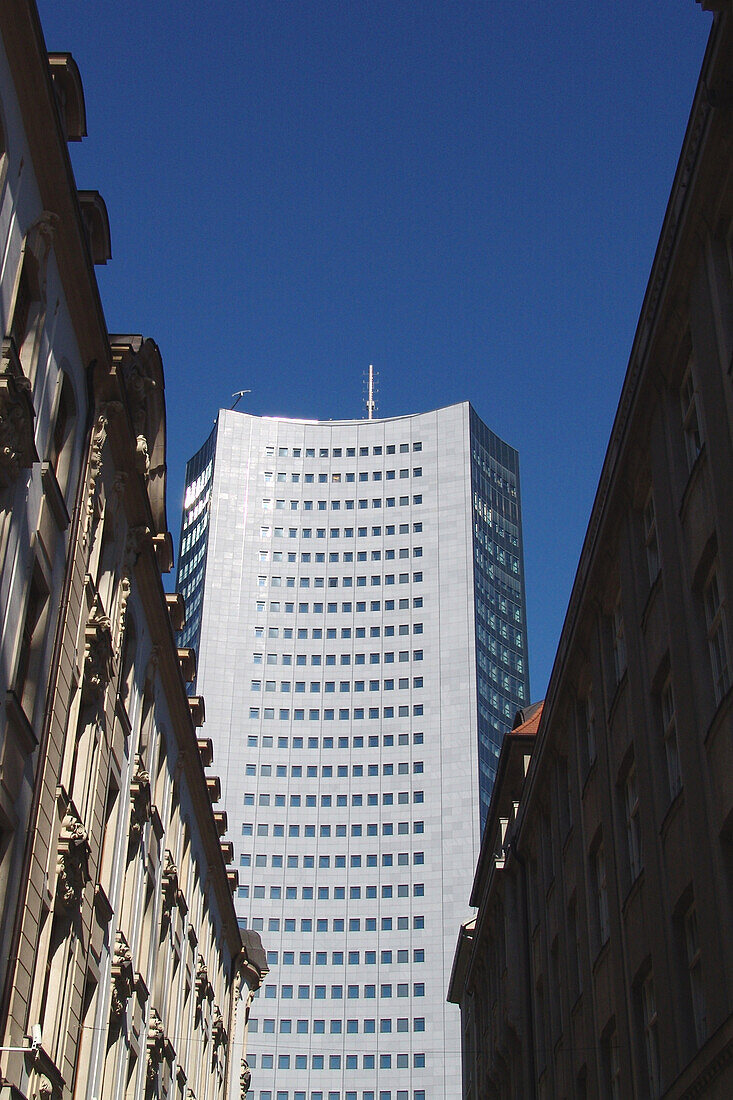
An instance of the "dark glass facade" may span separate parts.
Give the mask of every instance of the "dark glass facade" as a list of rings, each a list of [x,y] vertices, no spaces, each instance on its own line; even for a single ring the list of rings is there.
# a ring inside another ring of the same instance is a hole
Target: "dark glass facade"
[[[203,595],[209,533],[210,508],[217,430],[216,425],[200,450],[187,462],[176,580],[176,589],[185,599],[186,620],[184,628],[177,636],[177,646],[194,648],[198,654],[201,629]],[[188,687],[192,693],[195,689],[195,682]]]
[[[529,703],[529,682],[518,453],[490,430],[470,408],[472,516],[474,567],[480,816],[483,829],[495,778],[497,762],[504,734],[511,728],[517,710]]]

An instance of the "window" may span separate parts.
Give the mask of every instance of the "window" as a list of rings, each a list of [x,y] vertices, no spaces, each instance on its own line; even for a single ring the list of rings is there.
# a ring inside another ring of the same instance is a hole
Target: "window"
[[[610,932],[606,874],[604,849],[601,842],[596,849],[592,857],[593,869],[593,876],[596,900],[596,913],[598,937],[598,947],[602,946],[608,940]]]
[[[654,583],[659,572],[659,557],[656,518],[653,493],[650,489],[645,505],[643,514],[644,530],[647,564],[650,583]]]
[[[677,738],[675,704],[671,676],[668,675],[661,692],[661,708],[663,733],[670,798],[674,799],[681,788],[681,774]]]
[[[621,597],[619,592],[612,614],[612,643],[616,684],[620,682],[626,670],[626,653],[625,644],[624,623],[621,606]]]
[[[589,690],[585,698],[580,700],[578,708],[578,717],[582,746],[585,758],[585,765],[587,771],[596,760],[596,749],[595,726],[594,709],[592,692]]]
[[[604,1074],[606,1079],[605,1094],[609,1100],[622,1100],[620,1060],[616,1030],[612,1029],[603,1040],[602,1049],[604,1068]]]
[[[660,1071],[658,1029],[658,1020],[652,974],[650,972],[641,984],[641,1000],[644,1035],[644,1043],[646,1067],[649,1086],[649,1097],[653,1100],[660,1095]]]
[[[641,840],[639,814],[639,804],[636,769],[633,763],[628,771],[624,785],[624,804],[630,877],[631,883],[635,881],[641,870],[642,865]]]
[[[705,1039],[707,1031],[706,1020],[706,1010],[702,982],[701,954],[700,950],[695,906],[690,906],[684,918],[684,927],[685,941],[693,1017],[696,1038],[698,1047],[702,1044]]]
[[[730,686],[730,679],[725,628],[725,618],[717,574],[717,565],[714,565],[709,574],[703,594],[708,642],[716,704],[720,702]]]
[[[38,564],[35,564],[29,585],[13,688],[17,700],[22,705],[27,717],[31,718],[38,689],[41,659],[45,633],[44,629],[49,592]]]
[[[694,380],[692,373],[692,361],[689,362],[680,391],[682,422],[688,470],[691,470],[702,448],[702,441],[699,426]]]

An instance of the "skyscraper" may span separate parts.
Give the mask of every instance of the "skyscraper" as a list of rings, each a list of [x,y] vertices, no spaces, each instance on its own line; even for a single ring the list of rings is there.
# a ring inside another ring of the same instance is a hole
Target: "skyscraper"
[[[197,690],[206,695],[207,734],[214,742],[241,882],[237,902],[242,920],[263,931],[271,969],[252,1019],[253,1090],[259,1100],[446,1100],[461,1095],[459,1013],[445,1001],[457,922],[468,896],[503,734],[528,695],[518,454],[487,428],[467,402],[423,414],[375,420],[317,422],[269,418],[222,410],[210,438],[188,464],[178,574],[189,617],[178,642],[198,651]]]

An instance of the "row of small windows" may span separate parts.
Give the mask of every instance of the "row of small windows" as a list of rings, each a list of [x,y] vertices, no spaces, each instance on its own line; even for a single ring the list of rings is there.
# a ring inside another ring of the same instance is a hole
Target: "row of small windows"
[[[292,683],[288,680],[278,681],[253,679],[251,683],[251,690],[255,692],[263,691],[272,692],[290,693],[292,688],[296,694],[306,693],[306,681],[296,681]],[[366,681],[360,680],[351,681],[347,680],[338,681],[338,691],[342,693],[355,692],[362,692],[366,690]],[[308,689],[311,694],[330,693],[336,692],[336,681],[327,681],[322,684],[318,681],[311,681]],[[395,679],[387,678],[382,681],[378,680],[369,680],[368,691],[395,690]],[[404,677],[397,680],[397,690],[407,690],[410,686],[410,677]],[[424,684],[422,676],[413,676],[412,681],[412,688],[422,688]]]
[[[410,791],[398,792],[396,800],[394,792],[389,791],[382,793],[381,805],[402,805],[410,803]],[[272,794],[261,792],[257,797],[258,806],[285,806],[286,794]],[[351,804],[355,806],[365,805],[374,806],[379,805],[379,796],[376,792],[365,795],[352,795]],[[290,794],[290,806],[315,806],[317,795],[310,795]],[[320,801],[321,807],[329,807],[333,805],[342,806],[347,804],[347,795],[329,795],[321,795]],[[421,805],[424,801],[424,791],[412,791],[412,802]],[[245,793],[243,797],[245,806],[253,806],[255,802],[255,793]],[[328,826],[321,826],[322,830]],[[321,833],[324,837],[328,833]],[[366,802],[362,801],[366,796]]]
[[[365,965],[376,965],[378,953],[380,964],[390,965],[394,962],[401,964],[410,963],[410,950],[405,948],[394,951],[389,949],[378,951],[372,950],[363,951],[356,950],[347,952],[339,951],[331,952],[331,966],[354,965],[361,965],[362,959]],[[313,952],[301,950],[298,954],[298,965],[310,966],[313,962],[317,965],[328,965],[328,952],[324,951]],[[295,951],[267,951],[267,962],[269,966],[281,965],[286,966],[295,965]],[[411,961],[422,964],[425,960],[425,952],[423,948],[413,948]]]
[[[293,662],[293,654],[285,654],[253,652],[253,665],[262,665],[263,661],[268,665],[275,665],[279,663],[285,666],[291,666]],[[369,664],[394,663],[395,655],[393,651],[381,652],[377,651],[369,653]],[[319,654],[310,654],[310,662],[311,666],[319,666],[323,663],[327,666],[335,666],[337,662],[337,654],[326,654],[324,658]],[[340,665],[348,667],[352,662],[352,653],[340,654],[339,661]],[[353,657],[353,664],[358,665],[363,665],[367,663],[365,653],[355,653]],[[307,655],[298,653],[295,657],[295,666],[305,666],[307,662]],[[410,651],[398,651],[398,662],[403,663],[410,661]],[[423,661],[423,649],[413,650],[412,659],[416,661]]]
[[[341,613],[351,614],[352,612],[363,613],[367,612],[367,602],[371,612],[377,612],[382,610],[382,600],[372,600],[371,601],[342,602],[340,609]],[[297,614],[324,614],[324,603],[318,600],[312,604],[300,601],[297,605]],[[296,610],[296,603],[288,601],[284,602],[277,601],[269,601],[269,612],[274,613],[294,614]],[[327,614],[336,614],[340,611],[337,601],[326,603],[325,608]],[[410,598],[402,598],[397,603],[397,610],[407,610],[410,606]],[[384,600],[384,612],[396,610],[395,599]],[[267,610],[266,600],[256,600],[256,610],[259,615]],[[417,609],[423,608],[423,596],[412,598],[412,608]],[[422,574],[414,574],[415,580],[422,581]]]
[[[362,1100],[410,1100],[410,1090],[398,1090],[394,1093],[390,1090],[380,1090],[378,1094],[371,1090],[366,1090],[358,1094],[355,1090],[342,1093],[338,1091],[325,1093],[321,1091],[311,1091],[308,1095],[307,1091],[297,1090],[292,1093],[292,1100],[308,1100],[308,1096],[313,1100],[359,1100],[359,1095]],[[274,1095],[270,1090],[260,1090],[259,1095],[259,1100],[290,1100],[291,1094],[287,1091],[278,1090]],[[415,1090],[412,1094],[413,1100],[425,1100],[425,1090]]]
[[[332,895],[330,887],[318,887],[314,894],[314,887],[301,887],[299,896],[297,886],[285,887],[270,885],[269,890],[269,900],[297,900],[298,896],[305,901],[317,900],[322,901],[333,900],[346,900],[345,886],[333,887]],[[402,898],[410,896],[409,884],[398,884],[396,895],[392,884],[384,884],[381,888],[381,896],[376,885],[363,887],[363,896],[367,899],[376,899],[379,895],[383,899]],[[238,897],[264,899],[267,895],[265,885],[254,885],[250,895],[250,886],[245,884],[238,887]],[[351,886],[349,890],[349,900],[358,900],[362,899],[362,886]],[[418,897],[425,897],[424,884],[413,884],[412,895]]]
[[[370,764],[366,766],[360,764],[351,766],[351,772],[348,765],[338,765],[335,770],[332,765],[323,765],[319,768],[315,765],[307,765],[304,770],[303,765],[291,765],[289,773],[292,778],[318,778],[319,774],[323,778],[331,778],[335,775],[340,778],[346,778],[350,773],[353,777],[372,776],[379,776],[380,766],[376,764]],[[265,777],[275,775],[279,778],[287,778],[288,770],[287,765],[259,764],[259,775]],[[381,765],[382,775],[410,774],[410,763],[406,761],[398,762],[396,773],[394,763],[385,763]],[[424,770],[424,761],[414,761],[412,765],[412,773],[417,774],[422,774]],[[254,777],[257,773],[257,765],[249,762],[245,767],[245,775]]]
[[[383,983],[378,986],[376,984],[352,985],[333,984],[329,987],[325,985],[314,985],[311,992],[311,985],[305,984],[296,986],[288,984],[281,985],[279,989],[279,997],[284,1000],[291,999],[309,1000],[312,996],[316,1000],[344,1000],[344,989],[346,993],[346,999],[379,999],[401,998],[425,996],[425,983],[414,982],[410,992],[410,983]],[[264,989],[264,999],[278,999],[278,987],[274,984],[265,984]]]
[[[328,553],[328,563],[336,563],[342,561],[346,563],[356,562],[365,562],[369,559],[373,561],[387,560],[406,559],[410,557],[410,547],[401,547],[396,549],[374,550],[370,552],[364,551],[357,551],[355,560],[353,551],[334,551]],[[290,563],[294,563],[299,559],[296,552],[270,551],[262,548],[259,552],[259,559],[262,563],[266,561],[281,562],[286,560]],[[303,563],[309,564],[314,560],[317,564],[326,562],[326,552],[316,552],[304,551],[300,553],[299,560]],[[423,546],[414,546],[412,550],[412,557],[423,557]],[[414,524],[415,528],[422,529],[422,525]]]
[[[380,1090],[378,1094],[372,1090],[365,1090],[359,1094],[355,1091],[347,1091],[342,1094],[340,1091],[330,1091],[326,1093],[319,1091],[312,1091],[308,1093],[302,1090],[297,1090],[292,1093],[292,1100],[321,1100],[365,1100],[410,1100],[410,1094],[413,1100],[425,1100],[425,1090],[414,1090],[411,1095],[409,1090],[398,1090],[394,1093],[390,1090]],[[260,1090],[259,1095],[259,1100],[291,1100],[291,1095],[289,1091],[278,1090],[275,1094],[269,1090]],[[373,1057],[369,1068],[374,1068]]]
[[[344,576],[340,578],[335,576],[325,577],[294,576],[266,575],[258,575],[257,580],[257,587],[311,588],[311,582],[313,588],[359,587],[388,585],[394,585],[397,581],[401,584],[410,583],[410,572],[398,573],[400,574],[370,575]],[[419,571],[412,573],[412,581],[420,584],[423,580],[423,573]]]
[[[258,1056],[260,1068],[275,1068],[275,1063],[278,1069],[308,1069],[309,1055],[300,1055],[280,1054],[276,1056],[264,1053],[259,1055],[253,1055],[247,1059],[251,1068],[256,1068]],[[337,1055],[310,1055],[311,1069],[348,1069],[355,1070],[359,1068],[359,1056],[355,1054]],[[379,1055],[369,1054],[361,1054],[361,1068],[366,1069],[375,1069],[378,1060],[379,1069],[400,1068],[410,1068],[409,1054],[395,1054],[383,1053]],[[425,1068],[425,1054],[417,1053],[413,1055],[413,1068]],[[392,1019],[381,1019],[380,1024],[380,1034],[391,1034]],[[288,1034],[292,1032],[281,1030],[281,1034]],[[341,1034],[332,1030],[331,1034]],[[330,1021],[334,1024],[342,1021]]]
[[[338,708],[338,720],[342,721],[367,719],[372,720],[409,717],[411,712],[414,717],[424,717],[424,704],[413,704],[411,711],[409,705],[400,705],[396,708],[392,706],[383,707],[355,708],[351,711],[347,708]],[[307,715],[307,721],[321,721],[321,711],[317,708],[308,708]],[[291,713],[289,708],[277,708],[277,720],[290,721]],[[297,721],[306,721],[306,709],[296,708],[292,712],[292,720]],[[327,708],[323,710],[322,717],[324,721],[335,721],[337,712],[333,709]],[[274,720],[276,716],[276,708],[270,708],[264,707],[262,711],[262,717],[266,720]],[[249,714],[250,719],[260,719],[261,707],[250,707]]]
[[[354,538],[354,527],[334,527],[329,529],[323,528],[317,528],[315,537],[324,540],[327,536],[334,539],[342,538]],[[399,534],[409,533],[409,524],[404,523],[399,525],[389,524],[383,528],[379,525],[371,527],[371,537],[380,537],[384,531],[384,536],[393,536],[396,532],[396,526],[399,526]],[[278,526],[272,527],[264,525],[260,527],[260,538],[284,538],[286,529]],[[366,538],[369,534],[369,528],[363,526],[356,529],[356,538]],[[297,538],[299,533],[298,528],[287,528],[287,537],[293,539]],[[300,532],[304,538],[313,538],[313,528],[303,528]],[[422,522],[413,524],[413,531],[417,533],[422,532]],[[401,498],[401,504],[409,503],[407,498]],[[422,503],[422,498],[415,503]]]
[[[362,823],[352,823],[350,834],[353,838],[365,835],[369,837],[378,835],[378,823],[367,823],[365,832]],[[304,825],[302,835],[300,824],[288,825],[288,836],[295,837],[303,836],[308,837],[316,837],[316,826],[312,824]],[[330,824],[321,826],[320,837],[346,837],[348,827],[344,824],[335,825],[332,833]],[[382,836],[394,836],[394,822],[381,822]],[[254,836],[254,824],[250,822],[243,822],[242,827],[242,836]],[[285,837],[285,824],[274,824],[272,835],[276,837]],[[260,823],[257,827],[257,836],[269,836],[269,823]],[[409,822],[398,822],[397,835],[409,834]],[[424,833],[424,821],[414,821],[413,826],[413,833],[418,834]],[[312,866],[307,861],[314,857],[304,856],[304,867]]]
[[[351,738],[342,735],[335,739],[329,735],[322,738],[311,736],[306,739],[300,736],[294,736],[291,740],[286,736],[277,736],[277,748],[282,749],[303,749],[307,742],[307,749],[316,750],[320,748],[329,749],[336,747],[340,749],[359,748],[364,748],[366,740],[368,748],[377,748],[380,744],[380,735],[370,735],[366,738],[362,735],[355,735]],[[274,747],[274,739],[272,735],[264,735],[248,734],[247,739],[247,747],[257,747],[260,742],[264,748]],[[384,734],[381,739],[382,746],[389,748],[395,746],[394,734]],[[424,742],[424,732],[413,732],[412,737],[412,743],[421,746]],[[397,743],[401,746],[410,744],[410,735],[406,733],[397,734]]]
[[[276,1056],[265,1053],[248,1057],[248,1062],[251,1068],[256,1068],[258,1056],[260,1068],[265,1069],[271,1068],[305,1070],[310,1060],[310,1069],[355,1070],[359,1068],[359,1054],[310,1055],[300,1055],[280,1054]],[[379,1069],[404,1068],[409,1068],[410,1062],[408,1053],[398,1054],[383,1053],[378,1055],[361,1054],[361,1069],[375,1069],[378,1063]],[[413,1054],[413,1068],[425,1068],[425,1054]],[[386,1029],[387,1024],[392,1025],[392,1019],[380,1020],[380,1034],[390,1034],[392,1029]],[[409,1097],[409,1092],[404,1091],[404,1096]],[[395,1095],[403,1095],[402,1090]],[[424,1096],[424,1091],[419,1094]]]
[[[345,510],[364,510],[370,507],[379,508],[405,507],[410,505],[410,495],[403,495],[399,497],[372,498],[370,503],[368,498],[337,500],[330,500],[330,510],[341,510],[342,502]],[[301,502],[295,499],[287,501],[283,498],[262,498],[262,511],[281,510],[286,510],[295,511],[299,510]],[[423,503],[422,494],[412,494],[412,505],[419,505]],[[302,506],[304,511],[314,510],[312,500],[302,500]],[[318,500],[316,510],[323,511],[328,510],[328,501]],[[304,528],[301,533],[304,538],[311,537],[311,528]]]
[[[295,630],[289,627],[272,626],[267,629],[263,626],[257,624],[254,628],[255,638],[261,639],[265,637],[276,639],[282,636],[286,641],[295,637],[299,640],[322,640],[324,636],[323,629],[319,627],[313,628],[302,627]],[[413,634],[423,634],[423,622],[417,622],[412,624],[402,624],[370,627],[368,637],[373,638],[386,637],[394,637],[396,629],[399,636],[409,636],[411,628]],[[365,627],[341,627],[340,632],[341,639],[365,639],[367,635]],[[327,640],[335,640],[339,632],[336,628],[326,628],[325,636]],[[401,610],[403,602],[409,605],[409,601],[399,601]],[[326,663],[335,663],[327,658]]]
[[[382,454],[409,453],[411,444],[405,442],[400,444],[380,445],[372,446],[371,453],[369,446],[353,447],[334,447],[330,449],[326,447],[317,448],[313,447],[294,447],[266,445],[265,450],[265,456],[289,457],[298,458],[327,458],[356,457],[357,453],[361,457],[367,457],[370,453],[374,456],[381,456]],[[422,441],[417,441],[412,444],[412,452],[422,452]]]
[[[369,482],[369,472],[365,471],[359,472],[358,477],[354,471],[342,473],[338,472],[316,474],[309,472],[304,473],[294,472],[289,475],[291,483],[299,484],[301,480],[307,484],[317,483],[321,484],[332,483],[342,483]],[[384,480],[394,480],[399,472],[399,479],[407,479],[410,475],[410,468],[400,468],[399,471],[389,469],[385,471],[377,470],[371,472],[371,481],[380,482],[384,476]],[[288,479],[288,474],[284,472],[275,472],[269,469],[263,472],[265,484],[280,483],[286,483]],[[411,476],[422,477],[422,467],[413,467]]]
[[[348,929],[350,933],[377,931],[377,918],[373,917],[361,918],[353,917],[348,919]],[[289,917],[282,920],[277,917],[269,917],[266,929],[271,932],[280,932],[282,928],[286,932],[296,933],[296,918]],[[392,917],[382,917],[382,931],[405,930],[410,929],[410,919],[406,916],[398,916],[395,924]],[[300,932],[311,933],[314,929],[314,920],[310,918],[300,918]],[[415,915],[412,919],[412,929],[418,931],[425,929],[425,915]],[[329,923],[327,919],[319,918],[315,921],[315,932],[329,932]],[[259,931],[264,931],[263,917],[252,918],[250,927]],[[345,932],[344,919],[338,918],[332,922],[332,931]],[[240,918],[239,923],[242,928],[247,928],[246,918]]]

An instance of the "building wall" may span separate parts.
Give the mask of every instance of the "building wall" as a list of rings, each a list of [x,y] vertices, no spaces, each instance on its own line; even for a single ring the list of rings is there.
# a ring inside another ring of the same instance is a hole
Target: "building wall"
[[[429,413],[375,421],[325,422],[287,421],[222,411],[212,439],[188,466],[178,588],[196,603],[203,586],[197,684],[207,697],[207,728],[224,767],[223,790],[241,881],[237,902],[241,915],[267,931],[271,971],[260,1001],[251,1047],[261,1095],[415,1098],[457,1096],[460,1091],[458,1016],[442,999],[454,942],[452,903],[466,893],[480,840],[480,785],[490,782],[487,720],[479,772],[478,694],[500,719],[516,710],[527,676],[503,686],[503,651],[489,654],[477,674],[474,574],[474,520],[491,529],[491,478],[498,478],[503,446],[512,457],[514,523],[519,529],[516,454],[483,427],[482,445],[472,428],[478,421],[467,403]],[[493,642],[505,644],[499,621],[526,650],[519,541],[516,608],[493,606],[488,588],[481,599],[484,650],[488,652],[488,615],[492,615]],[[487,483],[472,476],[472,460]]]
[[[528,777],[493,793],[498,809],[486,837],[471,899],[480,907],[475,927],[463,930],[455,962],[450,996],[462,1005],[466,1097],[518,1095],[517,1076],[528,1066],[531,1078],[520,1094],[544,1097],[729,1096],[733,1090],[733,954],[729,935],[732,913],[733,744],[731,479],[733,475],[733,253],[733,161],[728,84],[732,43],[730,3],[716,16],[559,648]]]
[[[100,196],[76,196],[65,140],[83,133],[83,94],[73,59],[58,54],[49,68],[35,6],[23,0],[9,0],[0,11],[0,313],[4,334],[0,380],[0,598],[1,760],[0,787],[0,1073],[3,1095],[62,1099],[189,1095],[199,1100],[242,1096],[241,1064],[251,997],[267,967],[256,935],[241,936],[231,898],[237,875],[226,868],[225,815],[212,813],[219,781],[204,772],[211,745],[195,734],[203,703],[186,695],[184,678],[192,676],[192,655],[176,649],[171,614],[180,628],[180,600],[164,596],[160,572],[170,569],[171,545],[165,518],[165,419],[162,366],[154,341],[107,335],[91,261],[106,258],[106,215]]]

